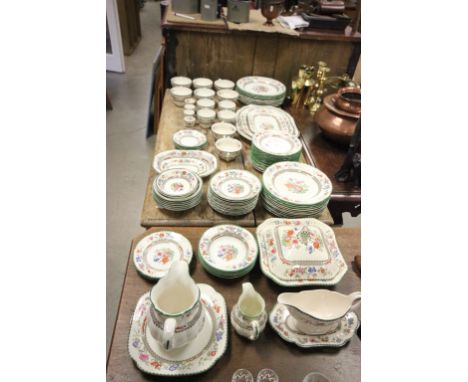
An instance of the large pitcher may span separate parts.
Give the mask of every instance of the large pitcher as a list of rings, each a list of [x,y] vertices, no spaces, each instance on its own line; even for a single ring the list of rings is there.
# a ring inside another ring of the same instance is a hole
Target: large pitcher
[[[199,288],[189,274],[188,265],[185,261],[174,261],[166,275],[151,289],[150,298],[152,305],[148,315],[148,324],[151,335],[167,350],[180,347],[188,343],[194,339],[201,330],[204,324],[205,316],[202,305],[200,301],[200,292]]]

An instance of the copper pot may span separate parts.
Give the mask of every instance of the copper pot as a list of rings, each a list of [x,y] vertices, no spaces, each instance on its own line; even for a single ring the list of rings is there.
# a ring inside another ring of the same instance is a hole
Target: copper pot
[[[360,114],[361,110],[361,89],[357,87],[345,87],[338,90],[337,95],[335,102],[335,105],[342,110],[347,112],[356,114]]]
[[[262,0],[261,5],[261,11],[262,15],[268,20],[262,25],[270,26],[274,25],[272,21],[273,19],[277,18],[280,14],[284,6],[284,0]]]
[[[337,94],[333,94],[325,97],[324,102],[315,114],[314,116],[314,120],[318,125],[326,137],[342,145],[349,145],[350,142],[355,130],[360,114],[358,113],[350,113],[339,108],[336,102],[338,98]]]

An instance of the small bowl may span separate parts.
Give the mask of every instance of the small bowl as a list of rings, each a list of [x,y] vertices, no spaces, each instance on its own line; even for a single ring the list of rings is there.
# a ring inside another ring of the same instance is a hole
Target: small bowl
[[[190,78],[182,76],[175,76],[177,77],[172,77],[170,81],[172,87],[185,87],[190,88],[192,85],[192,81]]]
[[[236,103],[233,101],[227,100],[223,100],[219,102],[218,103],[218,109],[221,110],[230,110],[234,112],[236,111]]]
[[[214,90],[206,88],[199,88],[194,91],[194,94],[197,99],[208,98],[213,99],[215,94]]]
[[[215,121],[216,113],[213,109],[199,109],[197,112],[197,119],[202,128],[210,128],[211,124]]]
[[[184,102],[186,105],[189,104],[195,105],[197,100],[195,99],[197,98],[191,97],[187,98],[184,101]]]
[[[215,123],[211,126],[211,130],[214,136],[215,140],[222,138],[228,137],[232,138],[235,136],[236,132],[236,128],[233,124],[224,122],[217,122],[219,123]]]
[[[238,100],[239,96],[239,94],[237,91],[228,89],[224,89],[222,90],[218,90],[216,94],[220,101],[225,100],[229,100],[234,102]]]
[[[184,106],[184,110],[190,110],[195,112],[196,110],[196,106],[193,104],[187,104],[187,102]]]
[[[193,91],[189,88],[185,87],[174,87],[170,89],[170,91],[171,95],[175,104],[179,107],[183,107],[185,103],[184,104],[185,99],[191,96]]]
[[[193,85],[195,89],[197,89],[204,88],[211,89],[213,85],[213,81],[211,79],[205,78],[197,78],[193,80]]]
[[[242,150],[242,144],[239,140],[232,138],[226,137],[228,138],[222,138],[218,139],[215,143],[215,147],[219,157],[226,161],[231,161],[237,158],[241,154]]]
[[[322,374],[317,372],[311,372],[304,377],[303,382],[331,382],[331,380],[329,378]]]
[[[235,124],[236,124],[236,112],[235,112],[231,110],[220,110],[219,112],[218,110],[217,116],[219,121],[224,122]]]
[[[229,80],[225,79],[219,79],[214,82],[214,86],[216,90],[220,90],[227,89],[233,90],[235,86],[235,83]]]
[[[187,127],[194,127],[196,123],[196,118],[193,116],[185,116],[184,119],[184,126]]]
[[[195,110],[192,110],[184,109],[184,116],[190,116],[195,117]]]
[[[209,109],[214,109],[215,107],[215,102],[213,99],[209,98],[202,98],[197,101],[196,105],[198,109],[208,108]]]

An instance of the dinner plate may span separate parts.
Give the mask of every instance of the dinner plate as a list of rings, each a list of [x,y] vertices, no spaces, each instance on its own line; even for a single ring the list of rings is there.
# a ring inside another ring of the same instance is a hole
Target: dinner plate
[[[183,235],[170,231],[158,231],[150,234],[144,237],[137,243],[133,252],[133,261],[137,271],[145,277],[153,280],[157,280],[162,277],[165,276],[171,264],[176,260],[182,260],[190,263],[193,253],[191,244]]]
[[[272,78],[260,76],[247,76],[239,79],[236,83],[236,90],[246,96],[260,99],[267,100],[284,96],[286,92],[286,88],[284,84]]]
[[[258,253],[258,249],[256,241],[253,235],[247,230],[239,226],[231,225],[219,225],[211,228],[204,232],[199,242],[199,249],[197,255],[204,268],[207,264],[210,269],[214,269],[224,275],[228,275],[234,273],[239,274],[240,270],[251,269],[256,260]]]
[[[128,349],[130,356],[140,370],[146,373],[159,376],[179,376],[199,374],[213,367],[216,362],[226,351],[228,338],[227,321],[227,310],[224,297],[207,284],[197,284],[200,289],[201,294],[200,298],[205,316],[205,323],[197,338],[185,346],[167,351],[152,337],[147,324],[147,315],[152,303],[148,292],[141,296],[137,303],[131,320],[128,344]]]
[[[220,197],[229,200],[248,200],[257,197],[261,190],[261,183],[257,176],[246,170],[241,170],[234,169],[230,170],[221,171],[214,175],[210,182],[210,189]]]
[[[212,154],[203,150],[168,150],[156,154],[153,161],[153,167],[158,174],[166,170],[174,168],[184,168],[193,171],[202,177],[207,177],[216,171],[217,167],[217,158]]]
[[[332,228],[316,219],[311,218],[301,219],[283,219],[273,218],[268,219],[257,227],[256,234],[260,250],[260,265],[263,273],[268,277],[280,285],[285,286],[334,285],[338,283],[347,271],[348,267],[340,251]]]

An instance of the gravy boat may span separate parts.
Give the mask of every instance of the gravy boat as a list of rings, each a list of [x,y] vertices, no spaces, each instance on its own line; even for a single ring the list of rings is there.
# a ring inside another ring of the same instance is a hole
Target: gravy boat
[[[361,292],[356,292],[346,295],[325,289],[319,289],[317,290],[309,290],[296,293],[283,293],[278,296],[277,301],[287,307],[291,316],[290,325],[303,333],[313,335],[317,335],[329,333],[335,331],[339,325],[342,317],[352,309],[354,309],[360,304]]]

